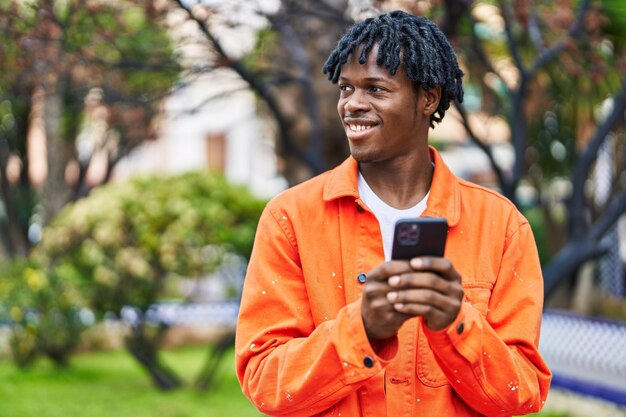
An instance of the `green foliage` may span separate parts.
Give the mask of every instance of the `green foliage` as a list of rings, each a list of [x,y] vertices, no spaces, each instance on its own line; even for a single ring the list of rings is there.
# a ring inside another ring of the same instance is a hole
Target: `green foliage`
[[[177,80],[181,67],[165,21],[169,11],[165,4],[147,0],[127,0],[112,2],[77,0],[50,2],[39,0],[0,0],[0,128],[1,172],[6,170],[7,155],[11,157],[12,177],[9,184],[3,184],[3,201],[7,215],[1,220],[9,224],[13,233],[7,233],[4,239],[11,253],[25,254],[30,247],[24,236],[37,213],[47,213],[43,219],[46,223],[53,212],[48,207],[59,207],[64,201],[54,205],[28,181],[28,167],[36,161],[29,161],[30,152],[26,152],[28,129],[38,112],[31,113],[31,105],[35,105],[34,94],[43,88],[60,96],[59,120],[51,120],[50,112],[42,121],[50,126],[60,126],[58,134],[67,148],[55,158],[55,163],[63,167],[80,162],[82,173],[88,170],[92,154],[82,148],[79,162],[76,141],[82,128],[88,129],[94,120],[105,121],[107,132],[100,138],[94,138],[95,148],[106,151],[109,167],[135,147],[154,136],[152,119],[161,111],[160,104]],[[61,181],[50,188],[65,189],[63,178],[50,175],[47,182]],[[71,184],[75,191],[86,188],[84,184]],[[49,131],[48,141],[57,137]],[[59,149],[55,144],[47,150]],[[84,175],[77,178],[84,182]]]
[[[549,261],[551,257],[547,234],[548,230],[543,212],[538,206],[526,209],[523,213],[528,220],[532,230],[537,246],[541,265],[546,265]]]
[[[256,34],[256,41],[253,49],[243,57],[243,61],[244,65],[254,71],[261,71],[268,66],[268,61],[271,61],[271,57],[275,54],[276,49],[280,47],[280,40],[275,32],[269,29],[261,29]]]
[[[54,269],[46,273],[26,260],[19,259],[2,266],[3,273],[0,282],[0,316],[11,323],[10,345],[13,359],[20,367],[28,366],[40,355],[45,355],[60,365],[66,365],[70,354],[76,348],[85,325],[80,318],[79,312],[83,305],[81,296],[72,280],[62,279],[63,271]]]
[[[219,263],[225,253],[230,252],[249,257],[257,224],[264,202],[254,198],[245,189],[229,185],[222,177],[203,173],[190,173],[175,177],[156,177],[136,179],[129,182],[112,184],[99,188],[88,197],[66,207],[52,225],[45,230],[42,241],[34,253],[34,257],[51,271],[55,271],[65,279],[77,279],[95,311],[102,313],[109,311],[117,313],[124,305],[132,305],[144,311],[163,296],[166,278],[174,276],[201,277],[212,271]]]
[[[529,137],[529,148],[527,152],[531,161],[537,163],[544,178],[553,178],[561,176],[566,176],[571,172],[577,158],[575,124],[572,117],[572,106],[568,104],[563,105],[555,102],[552,108],[544,113],[543,117],[539,116],[529,121],[529,127],[532,133]],[[561,103],[573,103],[575,107],[577,101],[575,97],[563,97],[567,90],[563,88],[552,88],[551,93],[557,100],[561,96]]]
[[[76,55],[76,61],[84,71],[100,73],[102,65],[110,69],[106,76],[106,83],[121,89],[117,93],[140,96],[157,96],[168,90],[175,80],[179,71],[167,33],[159,25],[159,19],[152,15],[151,10],[144,2],[126,1],[117,6],[92,5],[74,11],[70,17],[73,23],[66,32],[68,52]],[[99,74],[95,82],[102,83],[105,79],[104,74]]]
[[[621,47],[626,46],[626,4],[621,0],[603,0],[601,3],[601,8],[605,16],[609,16],[610,18],[606,28],[606,33],[611,36],[611,40],[616,46]]]

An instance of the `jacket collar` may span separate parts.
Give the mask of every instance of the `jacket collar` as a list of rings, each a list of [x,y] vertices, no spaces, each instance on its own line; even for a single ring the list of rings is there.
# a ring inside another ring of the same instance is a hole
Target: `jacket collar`
[[[440,155],[433,147],[429,147],[430,156],[435,165],[435,168],[426,210],[423,215],[433,217],[443,217],[447,219],[449,226],[455,226],[460,218],[460,190],[458,180],[444,162]],[[358,172],[358,163],[351,155],[341,164],[330,172],[324,187],[323,197],[324,201],[328,201],[343,197],[351,197],[359,199],[357,182]]]

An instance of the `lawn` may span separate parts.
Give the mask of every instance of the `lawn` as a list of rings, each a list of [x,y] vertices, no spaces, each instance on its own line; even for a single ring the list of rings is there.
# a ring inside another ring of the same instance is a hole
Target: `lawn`
[[[44,359],[25,371],[18,370],[10,361],[0,359],[0,416],[7,417],[157,417],[256,417],[263,416],[253,408],[242,394],[234,373],[234,357],[231,350],[223,362],[217,384],[209,392],[200,392],[190,387],[190,382],[202,365],[206,349],[194,347],[163,352],[165,361],[185,379],[188,387],[172,392],[163,393],[153,388],[143,371],[124,351],[104,351],[78,355],[73,358],[71,367],[67,369],[57,369]],[[541,417],[564,416],[561,414],[541,413]]]
[[[200,417],[261,416],[248,402],[241,392],[233,370],[234,357],[232,351],[223,362],[216,387],[207,392],[199,392],[189,386],[174,392],[163,393],[153,388],[143,371],[124,351],[105,351],[74,356],[71,368],[59,370],[43,359],[26,371],[20,371],[11,363],[5,360],[0,361],[0,417],[149,417]],[[164,352],[164,361],[190,382],[202,365],[206,349],[186,348]]]

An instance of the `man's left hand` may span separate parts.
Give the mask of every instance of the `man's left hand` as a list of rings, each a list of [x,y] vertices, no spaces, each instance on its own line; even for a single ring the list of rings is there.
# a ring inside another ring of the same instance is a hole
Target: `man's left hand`
[[[437,331],[445,329],[455,320],[460,310],[463,296],[463,290],[461,284],[461,277],[449,260],[445,258],[433,257],[420,257],[411,259],[410,264],[412,272],[392,276],[388,279],[388,283],[392,290],[387,294],[387,298],[396,311],[413,316],[423,316],[426,325],[429,329]]]

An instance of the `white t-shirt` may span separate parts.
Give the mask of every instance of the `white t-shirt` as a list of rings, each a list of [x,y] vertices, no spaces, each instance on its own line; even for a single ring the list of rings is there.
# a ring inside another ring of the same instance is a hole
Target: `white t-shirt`
[[[427,206],[428,192],[421,201],[414,206],[407,209],[397,209],[387,204],[383,201],[375,194],[359,171],[358,178],[358,190],[360,198],[374,214],[378,220],[382,236],[385,258],[385,260],[390,260],[394,229],[396,221],[403,218],[414,218],[418,217],[423,213]]]

